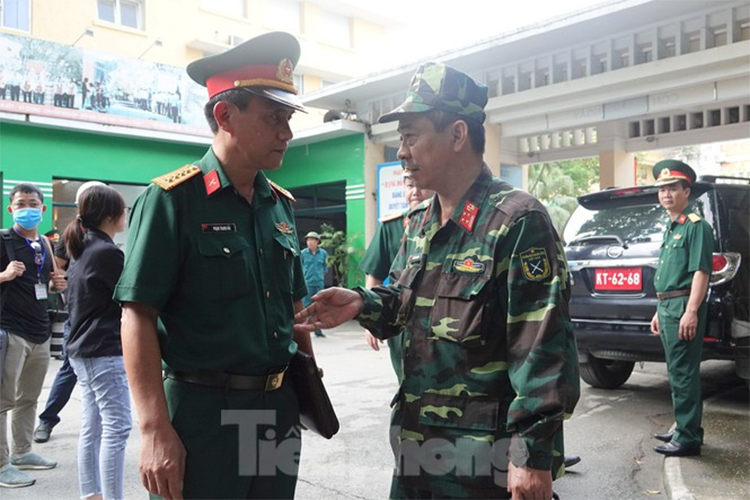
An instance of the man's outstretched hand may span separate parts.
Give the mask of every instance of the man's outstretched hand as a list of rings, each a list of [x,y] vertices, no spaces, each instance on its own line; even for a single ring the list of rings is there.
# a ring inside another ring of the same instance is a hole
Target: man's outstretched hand
[[[323,290],[312,297],[313,304],[299,312],[295,316],[294,330],[300,332],[312,332],[316,330],[333,328],[360,315],[365,303],[359,293],[345,288],[334,287]]]

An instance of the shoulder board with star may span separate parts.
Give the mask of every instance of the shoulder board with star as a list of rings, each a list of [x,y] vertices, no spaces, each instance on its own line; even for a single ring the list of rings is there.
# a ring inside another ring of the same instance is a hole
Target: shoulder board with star
[[[199,167],[195,165],[186,165],[167,174],[152,179],[152,182],[163,189],[169,191],[189,179],[200,173],[201,171]]]
[[[379,222],[384,223],[396,220],[404,216],[406,214],[403,212],[396,212],[379,219]]]
[[[692,223],[696,223],[700,221],[701,219],[702,218],[698,215],[694,213],[690,213],[689,215],[688,213],[688,218]]]
[[[295,198],[289,191],[275,183],[269,179],[268,178],[268,182],[271,187],[280,194],[284,196],[293,202],[297,202]]]

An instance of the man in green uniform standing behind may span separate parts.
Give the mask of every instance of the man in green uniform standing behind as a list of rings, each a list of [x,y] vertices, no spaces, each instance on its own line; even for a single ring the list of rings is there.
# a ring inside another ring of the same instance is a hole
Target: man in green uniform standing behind
[[[209,99],[204,112],[214,136],[211,148],[199,162],[157,178],[136,201],[131,218],[127,260],[114,297],[123,304],[122,342],[128,376],[139,417],[141,436],[140,472],[143,484],[152,494],[167,498],[293,498],[295,489],[300,448],[298,399],[285,368],[298,348],[311,353],[310,334],[293,333],[293,316],[306,292],[300,261],[290,193],[269,181],[263,171],[279,168],[292,134],[289,122],[295,110],[302,110],[293,83],[293,71],[301,53],[297,40],[289,34],[276,32],[258,36],[224,53],[192,62],[187,68],[188,76],[208,89]]]
[[[485,107],[489,90],[461,72],[443,64],[431,62],[419,66],[402,105],[379,118],[380,123],[397,121],[401,144],[397,154],[417,187],[435,190],[436,196],[410,213],[408,227],[387,286],[354,289],[329,288],[313,296],[314,304],[296,315],[298,332],[333,327],[355,317],[379,339],[404,333],[403,382],[393,401],[392,438],[397,466],[390,498],[551,499],[553,479],[563,472],[563,419],[572,413],[579,396],[577,350],[568,311],[568,274],[562,245],[541,202],[493,176],[483,159]]]
[[[656,452],[669,456],[681,456],[700,455],[703,438],[700,366],[707,315],[706,295],[712,269],[713,233],[709,224],[689,208],[690,186],[696,181],[696,174],[690,166],[678,160],[662,160],[653,167],[660,204],[667,210],[669,219],[654,280],[659,305],[651,323],[651,331],[660,336],[665,352],[676,424],[675,432],[657,433],[654,437],[667,443],[654,448]]]
[[[433,196],[434,191],[418,189],[410,177],[404,175],[404,197],[409,207],[406,211],[388,216],[383,218],[359,266],[362,271],[366,273],[365,287],[369,289],[382,284],[388,276],[392,264],[397,256],[408,220],[408,213],[425,200]],[[387,343],[392,365],[400,385],[403,377],[402,362],[402,335],[387,338]],[[380,341],[366,330],[366,340],[372,349],[378,351]]]
[[[301,251],[301,261],[306,285],[309,293],[303,299],[303,305],[306,307],[312,304],[310,298],[325,287],[325,275],[328,269],[327,259],[328,255],[325,249],[319,247],[321,240],[320,234],[314,231],[309,231],[305,237],[306,248]],[[315,330],[315,337],[325,337],[321,330]]]

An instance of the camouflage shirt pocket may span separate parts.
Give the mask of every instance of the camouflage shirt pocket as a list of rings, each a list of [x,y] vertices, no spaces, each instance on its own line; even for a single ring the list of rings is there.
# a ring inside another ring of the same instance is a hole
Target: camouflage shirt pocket
[[[466,275],[458,273],[443,273],[436,288],[435,299],[432,311],[431,328],[431,339],[454,342],[464,347],[476,347],[485,345],[482,320],[486,304],[486,298],[489,281],[487,275]]]
[[[429,426],[444,427],[477,431],[488,431],[492,434],[497,429],[499,412],[499,401],[494,399],[458,396],[430,393],[426,393],[421,397],[420,402],[419,424]]]

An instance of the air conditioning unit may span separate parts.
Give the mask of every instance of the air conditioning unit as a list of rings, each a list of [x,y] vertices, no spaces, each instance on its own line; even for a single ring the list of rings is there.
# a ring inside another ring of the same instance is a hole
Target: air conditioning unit
[[[241,36],[235,35],[229,35],[229,45],[234,46],[236,46],[246,41],[246,38]]]

